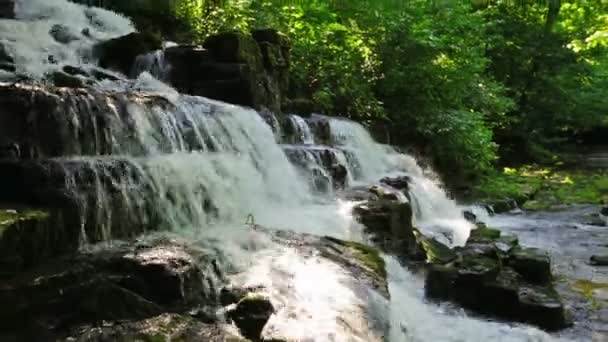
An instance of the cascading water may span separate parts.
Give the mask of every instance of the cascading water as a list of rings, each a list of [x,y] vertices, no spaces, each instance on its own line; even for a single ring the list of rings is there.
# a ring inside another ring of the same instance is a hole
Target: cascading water
[[[31,78],[41,78],[46,74],[55,70],[60,70],[65,65],[94,67],[93,45],[101,41],[124,35],[134,30],[130,21],[126,18],[109,11],[92,7],[87,8],[64,0],[15,0],[15,8],[16,20],[0,20],[0,42],[15,59],[16,72]]]
[[[250,213],[258,225],[360,241],[366,240],[350,213],[354,203],[326,197],[316,197],[288,159],[266,122],[255,111],[198,97],[181,95],[144,72],[135,81],[104,81],[88,93],[70,97],[61,108],[68,115],[50,114],[56,125],[65,124],[57,133],[69,147],[55,153],[52,160],[64,168],[66,187],[82,202],[83,240],[87,242],[113,238],[121,227],[133,224],[146,228],[171,230],[203,239],[214,239],[240,270],[238,282],[245,286],[263,285],[273,290],[272,299],[281,306],[269,323],[268,330],[276,330],[293,339],[321,341],[504,341],[506,333],[514,340],[545,341],[549,336],[534,329],[510,327],[442,313],[421,299],[422,286],[415,277],[391,259],[387,259],[391,299],[389,303],[371,289],[363,297],[353,291],[352,286],[357,280],[331,263],[315,257],[306,259],[288,248],[277,246],[252,230],[244,230],[242,224]],[[95,42],[130,32],[132,27],[128,20],[113,13],[70,3],[65,0],[17,0],[17,20],[0,20],[0,40],[15,56],[18,71],[35,78],[66,64],[94,66],[91,50]],[[408,175],[411,179],[410,190],[418,224],[432,233],[451,228],[455,245],[465,243],[470,227],[465,222],[459,209],[432,180],[428,179],[413,158],[376,143],[362,126],[350,121],[327,118],[336,161],[349,169],[349,183],[377,182],[386,175]],[[63,25],[71,32],[87,32],[86,36],[60,45],[49,33],[54,25]],[[318,144],[309,125],[302,118],[291,116],[302,144]],[[164,66],[158,55],[150,55],[139,60],[136,72],[149,71],[156,65]],[[382,336],[370,321],[375,318],[384,320],[384,325],[390,324],[389,336]],[[303,153],[310,163],[322,163],[309,149]],[[102,115],[108,120],[101,125],[96,115]],[[81,137],[89,137],[95,143],[85,143]],[[364,310],[369,305],[378,312]]]

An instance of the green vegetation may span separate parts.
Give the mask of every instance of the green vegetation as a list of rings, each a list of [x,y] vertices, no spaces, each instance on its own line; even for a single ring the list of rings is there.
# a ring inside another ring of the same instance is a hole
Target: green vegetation
[[[529,2],[496,0],[474,1],[311,0],[307,1],[263,0],[174,0],[136,1],[98,0],[102,4],[134,17],[140,28],[157,31],[171,39],[187,43],[200,43],[210,35],[229,30],[248,31],[257,28],[273,27],[289,35],[292,48],[290,91],[285,96],[302,108],[348,117],[385,130],[392,137],[391,144],[416,145],[432,156],[435,164],[448,180],[466,184],[485,176],[487,186],[506,186],[502,191],[511,195],[519,193],[519,187],[536,186],[527,182],[512,184],[505,177],[488,183],[487,178],[497,178],[492,172],[495,166],[549,161],[566,146],[582,142],[589,136],[600,136],[608,130],[608,97],[604,96],[608,83],[608,14],[608,1],[597,0]],[[149,21],[159,16],[150,14],[156,9],[165,18],[150,29]]]
[[[374,273],[379,279],[386,280],[387,275],[384,260],[377,249],[360,243],[349,241],[343,241],[344,246],[349,248],[353,256],[357,259],[366,267]]]
[[[45,219],[49,217],[49,213],[47,212],[35,210],[26,210],[20,211],[12,210],[0,209],[0,239],[4,233],[5,229],[10,227],[16,223],[23,221],[38,220]]]
[[[503,172],[495,172],[482,178],[481,182],[474,188],[474,197],[489,202],[498,201],[507,198],[514,199],[527,210],[546,210],[559,205],[582,204],[608,204],[608,172],[573,171],[569,171],[538,167],[527,166],[517,169],[505,168]]]
[[[582,294],[591,304],[593,308],[599,308],[602,304],[595,299],[595,290],[608,289],[608,283],[604,283],[594,282],[590,280],[582,279],[574,281],[573,288]]]

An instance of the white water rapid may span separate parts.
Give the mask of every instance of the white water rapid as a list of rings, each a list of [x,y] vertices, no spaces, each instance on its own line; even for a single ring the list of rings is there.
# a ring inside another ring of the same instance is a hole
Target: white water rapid
[[[83,226],[96,225],[95,235],[83,228],[83,243],[112,238],[114,230],[125,224],[155,225],[195,241],[214,241],[238,271],[232,280],[244,286],[264,286],[279,309],[266,326],[266,333],[298,341],[550,341],[554,338],[533,328],[476,319],[424,301],[422,281],[391,258],[387,258],[390,301],[385,300],[373,288],[355,289],[356,276],[317,255],[304,256],[243,225],[249,216],[260,226],[359,241],[366,241],[360,225],[352,219],[351,210],[355,203],[328,196],[315,196],[297,165],[292,164],[270,128],[256,111],[199,97],[182,95],[144,72],[135,81],[104,81],[93,89],[104,98],[86,95],[65,102],[66,127],[77,128],[89,127],[92,105],[106,104],[108,123],[104,129],[92,124],[87,136],[96,144],[73,144],[65,155],[52,159],[64,167],[70,188],[83,199]],[[131,22],[115,13],[74,4],[64,0],[16,0],[17,20],[0,20],[0,40],[15,57],[18,72],[35,79],[65,64],[96,67],[91,48],[97,42],[133,31]],[[346,120],[327,118],[336,161],[347,165],[350,185],[374,183],[387,176],[405,175],[411,178],[410,189],[418,226],[430,234],[449,235],[455,245],[464,244],[471,226],[462,217],[461,210],[445,193],[435,181],[427,177],[414,158],[375,142],[362,125]],[[311,145],[319,143],[307,121],[293,115],[290,120],[297,128],[298,144]],[[156,74],[164,72],[160,55],[150,55],[138,60],[137,73],[157,67]],[[79,33],[79,39],[60,44],[48,33],[58,24],[68,32]],[[312,153],[310,162],[322,166]],[[67,129],[62,133],[67,139],[73,132]],[[108,148],[100,149],[104,140]]]

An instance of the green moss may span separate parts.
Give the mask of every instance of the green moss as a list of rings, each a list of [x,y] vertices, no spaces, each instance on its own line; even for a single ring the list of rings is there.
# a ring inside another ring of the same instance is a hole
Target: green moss
[[[0,212],[0,238],[2,237],[6,229],[12,226],[16,223],[23,221],[36,220],[42,220],[48,218],[50,214],[48,212],[37,210],[25,210],[21,211],[1,209]]]
[[[548,210],[559,205],[586,204],[603,204],[608,203],[608,172],[567,171],[531,166],[527,166],[519,169],[506,168],[501,172],[497,172],[485,177],[474,189],[474,197],[478,200],[489,202],[510,198],[514,199],[527,210]]]
[[[608,288],[608,283],[604,283],[594,282],[590,280],[581,279],[574,281],[573,288],[582,293],[585,298],[592,300],[594,295],[594,291],[600,289]]]
[[[372,271],[376,275],[381,279],[385,280],[387,276],[386,272],[386,268],[384,260],[377,249],[357,242],[345,241],[344,244],[346,247],[350,248],[353,255],[356,258],[366,267]]]
[[[469,241],[479,241],[494,240],[498,240],[501,236],[501,231],[493,228],[483,227],[478,227],[478,228],[471,230]]]
[[[169,340],[168,336],[164,334],[160,333],[156,333],[152,334],[144,334],[140,335],[140,338],[145,342],[165,342]]]
[[[443,264],[448,263],[452,261],[456,258],[456,253],[447,246],[441,243],[433,238],[429,238],[425,237],[416,230],[415,229],[414,234],[419,244],[424,252],[428,263]]]

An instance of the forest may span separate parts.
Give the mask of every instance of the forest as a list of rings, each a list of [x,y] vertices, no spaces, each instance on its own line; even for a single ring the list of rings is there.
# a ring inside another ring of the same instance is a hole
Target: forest
[[[117,2],[105,0],[97,2],[131,15],[142,29],[148,28],[169,39],[196,43],[215,33],[230,30],[246,31],[263,27],[277,28],[288,36],[292,45],[292,56],[289,97],[298,99],[297,104],[313,111],[352,118],[375,128],[397,145],[414,145],[432,157],[436,167],[455,179],[475,179],[498,166],[531,163],[551,164],[568,161],[568,154],[578,144],[597,144],[608,130],[608,99],[605,95],[608,83],[608,2],[603,0],[551,1],[336,1],[317,0],[303,1],[254,0],[215,1],[208,0],[148,1]]]

